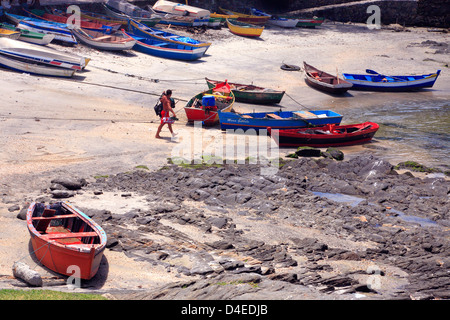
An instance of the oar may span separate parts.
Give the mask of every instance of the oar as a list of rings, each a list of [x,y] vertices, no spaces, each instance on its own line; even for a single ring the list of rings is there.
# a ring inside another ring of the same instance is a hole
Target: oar
[[[400,81],[406,81],[406,80],[399,78],[391,76],[387,76],[382,74],[379,74],[379,73],[375,71],[370,69],[366,69],[366,73],[371,74],[378,75],[382,77],[390,77],[396,79]]]

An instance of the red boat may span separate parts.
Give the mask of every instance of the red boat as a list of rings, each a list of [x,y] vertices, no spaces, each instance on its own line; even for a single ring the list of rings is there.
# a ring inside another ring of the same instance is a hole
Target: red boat
[[[216,125],[219,121],[218,112],[230,112],[235,101],[235,97],[228,82],[226,81],[218,84],[213,88],[200,93],[193,97],[185,106],[185,110],[188,121],[189,122],[201,121],[205,126],[211,126]]]
[[[268,131],[280,147],[297,147],[301,146],[320,147],[347,146],[366,143],[371,140],[379,128],[378,123],[368,122],[363,122],[365,123],[346,125],[340,125],[328,124],[324,126],[296,129],[279,130],[277,132],[268,127]]]
[[[32,203],[28,209],[27,214],[27,226],[31,237],[31,241],[34,253],[37,259],[45,266],[53,271],[64,275],[78,277],[82,279],[91,279],[98,271],[106,244],[106,234],[104,230],[90,218],[86,215],[66,202],[60,202],[47,205],[43,203]]]

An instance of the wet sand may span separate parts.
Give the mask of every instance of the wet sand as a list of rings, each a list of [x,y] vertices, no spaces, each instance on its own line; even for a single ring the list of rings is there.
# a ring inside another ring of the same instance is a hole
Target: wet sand
[[[9,212],[8,208],[15,204],[21,205],[40,196],[51,178],[58,176],[80,177],[95,181],[94,176],[110,175],[131,170],[142,164],[155,171],[165,165],[176,142],[170,141],[167,128],[163,129],[161,140],[153,139],[159,120],[154,113],[153,107],[160,93],[170,87],[178,104],[175,110],[180,120],[174,125],[175,131],[190,132],[194,129],[187,124],[183,108],[184,103],[197,93],[207,88],[204,77],[258,85],[288,92],[280,104],[289,111],[305,107],[311,109],[331,109],[346,116],[361,108],[369,109],[395,101],[420,101],[450,99],[450,76],[448,72],[448,55],[434,54],[435,50],[419,44],[427,40],[449,43],[445,33],[428,32],[422,28],[409,28],[407,33],[387,29],[370,31],[363,25],[326,23],[318,30],[303,29],[287,30],[272,28],[265,30],[261,39],[250,39],[234,36],[227,29],[207,31],[196,38],[212,41],[212,45],[203,59],[190,63],[157,58],[132,51],[124,54],[101,52],[83,46],[68,48],[52,45],[56,48],[86,56],[92,59],[85,71],[78,74],[74,81],[37,77],[1,70],[0,89],[2,100],[0,107],[0,140],[2,147],[0,158],[0,183],[2,194],[0,206],[0,232],[2,236],[0,246],[0,276],[5,277],[11,274],[11,262],[28,255],[28,236],[24,221],[16,219],[17,212]],[[350,91],[347,96],[335,97],[314,90],[306,85],[301,72],[288,72],[280,69],[282,62],[301,66],[303,61],[328,71],[359,73],[368,68],[387,73],[428,73],[439,69],[443,70],[434,87],[420,92],[392,94]],[[109,275],[99,287],[104,290],[170,283],[180,278],[157,268],[142,273],[145,264],[125,257],[123,253],[107,251]],[[99,197],[78,195],[70,201],[85,207],[96,208]],[[360,146],[343,148],[348,157],[371,150]],[[235,110],[272,110],[279,107],[259,107],[235,104]],[[129,199],[120,207],[127,211],[139,205],[139,199]],[[395,142],[377,141],[375,145],[395,151]],[[106,204],[117,209],[116,200],[107,199]],[[406,159],[387,156],[393,164]],[[117,88],[129,89],[140,92],[126,91]]]

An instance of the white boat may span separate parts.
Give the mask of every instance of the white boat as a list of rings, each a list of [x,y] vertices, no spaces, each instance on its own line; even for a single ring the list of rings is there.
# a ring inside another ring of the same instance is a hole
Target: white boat
[[[17,71],[31,74],[48,76],[65,77],[72,77],[76,71],[72,69],[66,69],[57,67],[53,67],[37,63],[32,63],[20,60],[0,53],[0,65],[7,68]]]
[[[85,44],[95,48],[101,50],[115,51],[128,50],[133,48],[137,41],[123,34],[123,32],[119,31],[109,35],[103,33],[81,28],[79,29],[73,29],[72,31],[79,41]]]
[[[208,25],[210,20],[210,11],[208,10],[184,4],[163,0],[159,0],[153,5],[153,9],[158,12],[175,15],[177,16],[192,17],[197,20],[193,26]]]
[[[36,44],[42,45],[46,45],[50,43],[54,38],[55,37],[54,35],[46,34],[38,32],[34,32],[24,29],[19,28],[13,25],[6,23],[0,23],[0,28],[9,29],[9,30],[16,31],[20,33],[20,35],[18,39],[19,40]]]
[[[287,28],[295,28],[299,20],[300,19],[294,19],[276,16],[277,15],[271,15],[264,12],[260,10],[253,8],[251,8],[251,12],[253,15],[260,16],[268,16],[270,17],[268,21],[267,22],[268,24],[273,25],[280,27]]]
[[[45,64],[56,67],[74,70],[81,70],[85,68],[90,59],[59,51],[53,49],[45,46],[41,46],[16,40],[4,38],[0,38],[0,54],[31,63]]]
[[[116,18],[124,19],[131,18],[135,20],[138,20],[142,23],[148,26],[153,26],[158,23],[162,18],[162,16],[158,14],[153,10],[145,10],[134,5],[126,1],[118,0],[107,0],[103,5],[105,12],[110,16]]]

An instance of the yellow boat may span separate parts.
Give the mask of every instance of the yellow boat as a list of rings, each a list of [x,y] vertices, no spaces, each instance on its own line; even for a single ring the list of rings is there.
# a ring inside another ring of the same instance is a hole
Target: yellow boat
[[[4,37],[16,40],[20,37],[21,33],[16,31],[8,30],[9,29],[0,28],[0,37]]]
[[[237,20],[231,19],[226,19],[227,25],[230,31],[234,34],[242,36],[251,37],[259,37],[262,33],[264,29],[264,26],[258,26],[242,22]]]
[[[219,14],[215,12],[213,13],[211,13],[210,16],[212,18],[219,18],[221,19],[221,23],[226,23],[226,20],[227,18],[232,19],[236,19],[239,17],[236,15],[220,14]]]
[[[237,20],[243,22],[255,25],[265,25],[266,23],[270,18],[270,16],[260,16],[245,14],[233,11],[219,7],[220,10],[225,14],[238,16]]]

